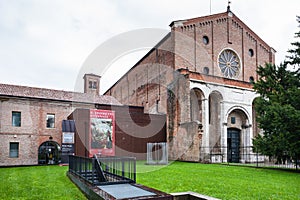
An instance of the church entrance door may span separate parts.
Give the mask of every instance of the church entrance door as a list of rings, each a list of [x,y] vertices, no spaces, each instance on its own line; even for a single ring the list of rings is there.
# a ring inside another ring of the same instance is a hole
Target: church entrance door
[[[238,163],[240,158],[240,149],[239,151],[240,145],[240,130],[238,129],[232,128],[228,128],[227,131],[227,156],[228,162],[231,162]]]

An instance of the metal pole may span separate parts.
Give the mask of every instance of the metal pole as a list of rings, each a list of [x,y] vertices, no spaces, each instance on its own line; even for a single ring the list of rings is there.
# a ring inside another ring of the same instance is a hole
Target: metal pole
[[[258,152],[256,152],[256,166],[258,169]]]

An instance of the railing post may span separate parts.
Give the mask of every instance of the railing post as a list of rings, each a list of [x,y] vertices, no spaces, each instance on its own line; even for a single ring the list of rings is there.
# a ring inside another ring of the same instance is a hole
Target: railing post
[[[298,157],[297,153],[295,157],[296,171],[298,171]]]
[[[68,171],[70,172],[72,167],[71,160],[70,159],[71,159],[69,155],[69,168]]]
[[[87,177],[87,163],[89,162],[89,158],[85,158],[84,161],[84,167],[85,177]]]
[[[258,169],[258,152],[256,152],[256,166]]]
[[[136,181],[136,160],[137,159],[133,158],[133,169],[134,167],[133,172],[133,178],[135,184]]]
[[[80,175],[82,171],[82,159],[83,158],[79,157],[79,171]]]
[[[73,167],[72,167],[74,174],[76,171],[75,158],[74,156],[72,159],[72,163]]]
[[[125,175],[125,170],[124,163],[125,165],[124,160],[124,159],[121,160],[122,168],[122,176],[124,179]]]
[[[70,172],[72,167],[72,165],[71,162],[72,164],[71,160],[71,156],[69,154],[69,167],[68,171]]]

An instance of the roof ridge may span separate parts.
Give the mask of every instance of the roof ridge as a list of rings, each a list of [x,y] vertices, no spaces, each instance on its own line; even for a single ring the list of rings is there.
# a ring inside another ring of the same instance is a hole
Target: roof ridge
[[[65,101],[69,101],[89,103],[105,104],[118,105],[123,105],[113,97],[112,96],[100,95],[95,95],[90,93],[86,93],[71,91],[59,90],[47,88],[43,88],[27,86],[0,83],[0,95],[20,97],[29,98],[43,99]]]

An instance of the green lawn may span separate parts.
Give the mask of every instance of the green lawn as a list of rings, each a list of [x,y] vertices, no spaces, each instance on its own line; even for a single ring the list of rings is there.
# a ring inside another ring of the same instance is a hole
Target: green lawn
[[[211,196],[223,199],[273,199],[300,199],[300,173],[296,173],[276,170],[253,168],[235,166],[203,164],[182,162],[175,162],[167,166],[158,166],[144,165],[144,162],[137,162],[137,182],[144,185],[169,193],[176,192],[192,191]],[[68,167],[52,166],[40,166],[36,167],[0,168],[0,199],[74,199],[86,199],[77,187],[70,181],[66,175]]]
[[[192,191],[203,194],[223,199],[252,199],[270,199],[274,200],[291,199],[291,200],[300,199],[300,174],[298,173],[275,170],[255,168],[221,165],[202,164],[182,162],[175,162],[166,167],[160,166],[151,166],[138,163],[137,168],[138,172],[137,177],[137,182],[144,185],[169,193],[177,192]]]
[[[64,199],[68,200],[79,199],[86,199],[79,189],[72,183],[66,175],[66,171],[68,170],[68,167],[52,166],[38,166],[36,167],[26,167],[4,168],[0,168],[0,176],[1,180],[0,185],[0,199],[31,199],[40,199],[38,200],[47,199]]]

